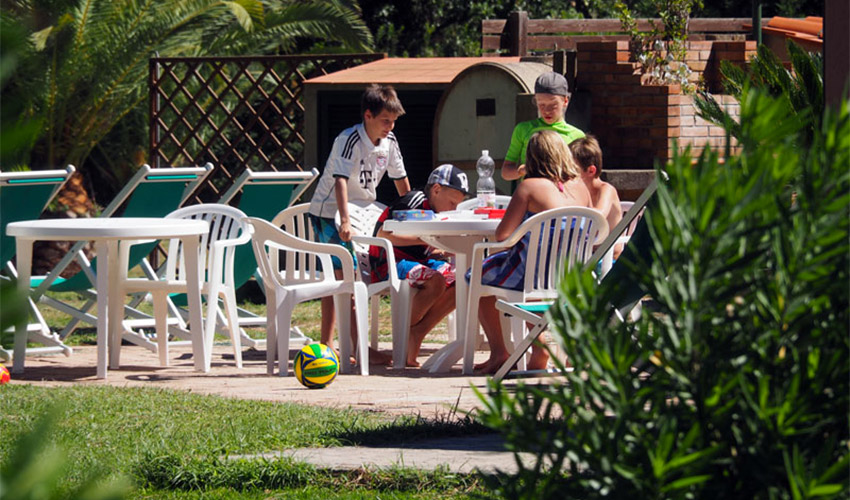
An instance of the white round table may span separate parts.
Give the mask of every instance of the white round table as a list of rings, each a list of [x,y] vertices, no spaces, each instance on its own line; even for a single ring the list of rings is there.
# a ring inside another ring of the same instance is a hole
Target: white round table
[[[123,313],[123,284],[127,278],[127,261],[119,262],[121,239],[128,242],[138,240],[180,238],[186,247],[187,280],[189,285],[188,302],[190,317],[195,370],[203,371],[206,357],[203,335],[199,269],[197,260],[198,254],[199,236],[210,230],[206,221],[173,219],[124,217],[113,218],[46,219],[11,223],[7,226],[7,235],[16,237],[16,251],[19,274],[18,286],[22,293],[29,293],[33,242],[42,240],[75,241],[94,241],[98,259],[96,273],[96,286],[98,298],[97,341],[98,349],[97,378],[107,378],[107,351],[110,368],[119,368]],[[13,372],[23,373],[27,335],[27,325],[18,325],[15,336]]]
[[[455,363],[463,357],[464,339],[466,335],[474,335],[478,332],[465,332],[466,314],[468,307],[468,286],[465,277],[474,245],[493,237],[501,219],[485,219],[474,217],[471,212],[447,217],[437,213],[437,218],[429,221],[413,220],[399,221],[387,220],[382,227],[387,231],[404,236],[417,236],[433,247],[455,254],[456,260],[456,297],[455,328],[457,338],[436,352],[421,367],[432,373],[448,372]]]

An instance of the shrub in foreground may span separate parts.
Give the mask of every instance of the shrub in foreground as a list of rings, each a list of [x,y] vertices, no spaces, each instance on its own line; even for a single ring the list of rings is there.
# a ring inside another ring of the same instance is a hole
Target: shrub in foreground
[[[693,165],[688,151],[668,164],[669,182],[659,186],[655,207],[645,215],[652,241],[648,259],[626,267],[623,280],[598,286],[589,274],[571,273],[561,281],[561,299],[551,313],[551,334],[557,338],[575,368],[563,385],[547,388],[521,386],[511,394],[494,384],[482,415],[486,422],[504,433],[512,450],[536,452],[537,463],[523,467],[516,477],[503,476],[492,484],[502,496],[518,498],[828,498],[848,495],[848,409],[850,405],[849,265],[850,257],[850,123],[846,101],[837,112],[818,113],[794,107],[788,98],[745,89],[741,96],[741,119],[735,131],[744,152],[720,165],[716,155],[706,150]],[[653,299],[658,308],[631,325],[611,320],[610,300],[619,288],[640,285]]]

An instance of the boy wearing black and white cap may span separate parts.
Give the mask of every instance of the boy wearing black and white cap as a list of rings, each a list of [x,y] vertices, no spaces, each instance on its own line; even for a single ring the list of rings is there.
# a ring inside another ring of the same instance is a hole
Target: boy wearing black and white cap
[[[419,289],[413,297],[411,305],[410,338],[407,355],[407,366],[418,366],[417,357],[424,338],[455,306],[455,267],[448,262],[448,256],[430,247],[417,237],[396,235],[383,229],[383,224],[395,211],[414,210],[431,210],[437,213],[454,210],[469,192],[468,176],[460,169],[450,164],[443,164],[430,173],[425,191],[412,190],[385,209],[376,224],[375,235],[390,240],[393,244],[397,270],[399,277],[406,280],[409,285]],[[380,247],[372,246],[369,251],[373,282],[387,279],[388,273],[386,256]]]
[[[514,180],[523,176],[527,143],[531,136],[536,132],[543,130],[554,130],[562,136],[567,144],[586,135],[579,129],[566,123],[564,118],[569,103],[570,95],[567,81],[563,75],[555,72],[547,72],[540,75],[535,82],[535,93],[534,100],[538,110],[539,118],[517,124],[513,132],[510,145],[505,157],[501,171],[502,177],[506,180]]]

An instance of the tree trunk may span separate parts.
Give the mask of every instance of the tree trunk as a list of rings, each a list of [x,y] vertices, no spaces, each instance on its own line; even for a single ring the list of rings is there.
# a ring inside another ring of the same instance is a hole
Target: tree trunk
[[[95,206],[84,186],[84,179],[78,170],[68,180],[44,213],[42,218],[64,218],[93,217],[95,213]],[[64,241],[40,241],[35,243],[33,250],[33,275],[44,275],[51,271],[66,254],[74,242]],[[59,275],[63,277],[68,277],[80,271],[80,266],[75,260]],[[90,260],[94,256],[90,243],[82,249]]]

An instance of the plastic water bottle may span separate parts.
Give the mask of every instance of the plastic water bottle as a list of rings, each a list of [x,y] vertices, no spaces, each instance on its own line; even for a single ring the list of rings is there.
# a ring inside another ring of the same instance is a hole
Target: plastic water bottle
[[[489,150],[482,150],[482,155],[478,160],[476,166],[478,177],[476,189],[479,207],[495,207],[495,183],[492,176],[494,172],[495,166],[494,160],[489,155]]]

